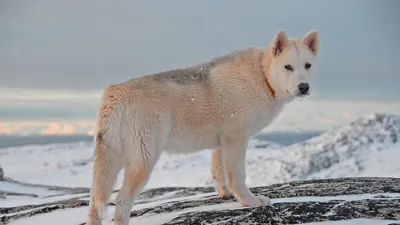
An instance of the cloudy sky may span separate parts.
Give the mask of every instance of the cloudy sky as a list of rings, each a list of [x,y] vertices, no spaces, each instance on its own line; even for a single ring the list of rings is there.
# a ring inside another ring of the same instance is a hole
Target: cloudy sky
[[[96,110],[96,105],[102,89],[109,84],[121,82],[134,77],[201,62],[242,47],[267,45],[278,30],[283,29],[292,37],[300,37],[313,28],[320,32],[321,46],[318,69],[314,87],[315,93],[314,98],[342,100],[372,100],[387,101],[400,100],[400,2],[396,0],[332,0],[266,1],[262,0],[196,1],[171,0],[119,1],[71,0],[67,1],[39,0],[24,1],[16,0],[5,0],[0,2],[0,133],[27,132],[51,133],[66,129],[65,133],[89,132]]]

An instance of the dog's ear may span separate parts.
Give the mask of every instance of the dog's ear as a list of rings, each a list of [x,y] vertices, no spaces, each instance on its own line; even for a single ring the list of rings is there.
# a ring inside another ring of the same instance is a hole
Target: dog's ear
[[[319,42],[318,31],[314,30],[313,30],[309,32],[302,38],[303,43],[307,46],[314,55],[317,55],[319,50]]]
[[[272,53],[275,57],[276,56],[280,55],[285,47],[287,46],[288,42],[288,38],[285,32],[285,31],[282,30],[277,33],[272,42]]]

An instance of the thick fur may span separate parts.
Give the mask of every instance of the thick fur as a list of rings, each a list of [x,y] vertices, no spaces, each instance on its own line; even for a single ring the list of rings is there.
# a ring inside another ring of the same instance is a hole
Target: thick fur
[[[248,142],[250,138],[272,122],[279,114],[285,105],[297,97],[309,94],[299,92],[299,83],[308,82],[312,76],[319,47],[317,31],[311,31],[301,39],[288,39],[284,31],[279,31],[267,48],[250,48],[238,50],[225,56],[216,58],[204,63],[188,67],[140,77],[106,88],[98,112],[95,141],[93,181],[90,204],[88,225],[101,225],[101,216],[108,202],[117,176],[121,169],[125,168],[125,179],[117,197],[114,223],[126,225],[129,221],[129,212],[133,205],[135,197],[145,185],[162,151],[173,153],[190,153],[205,149],[213,149],[211,171],[216,184],[216,191],[221,198],[231,194],[243,205],[254,207],[270,204],[269,198],[264,196],[255,196],[246,185],[245,156]],[[305,68],[305,63],[310,63],[312,68]],[[292,69],[288,70],[284,65],[291,64]]]

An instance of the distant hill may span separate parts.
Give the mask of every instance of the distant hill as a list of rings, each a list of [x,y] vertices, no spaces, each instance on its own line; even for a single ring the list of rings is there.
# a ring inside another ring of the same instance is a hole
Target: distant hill
[[[57,143],[62,143],[87,142],[93,142],[93,136],[87,135],[81,134],[83,135],[31,135],[27,136],[13,135],[0,135],[0,148],[10,147],[14,146],[33,145],[39,145]],[[292,144],[309,139],[322,133],[322,131],[304,131],[300,132],[288,131],[289,132],[282,131],[277,132],[261,133],[255,137],[258,139],[273,142],[282,145],[287,145]]]
[[[40,145],[54,143],[65,143],[85,141],[92,141],[94,136],[84,135],[32,135],[28,136],[10,135],[0,135],[0,148],[15,146],[30,145]]]

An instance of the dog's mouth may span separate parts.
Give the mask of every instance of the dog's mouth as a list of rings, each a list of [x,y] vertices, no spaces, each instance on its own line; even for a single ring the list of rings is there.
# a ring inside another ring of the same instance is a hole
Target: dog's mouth
[[[288,90],[287,89],[287,93],[290,97],[294,98],[298,98],[302,99],[310,95],[310,92],[302,93],[299,92],[295,94],[293,94]]]
[[[297,94],[297,97],[305,97],[310,95],[310,92],[306,92],[308,93],[301,93]]]

